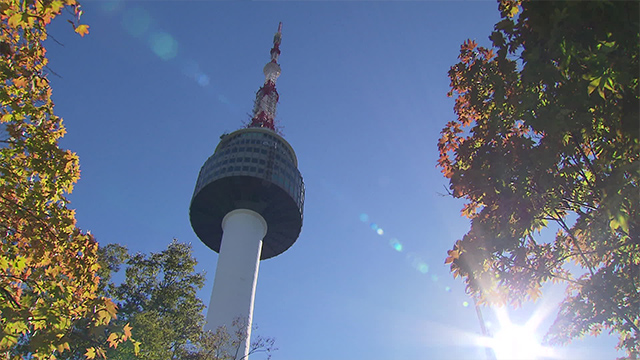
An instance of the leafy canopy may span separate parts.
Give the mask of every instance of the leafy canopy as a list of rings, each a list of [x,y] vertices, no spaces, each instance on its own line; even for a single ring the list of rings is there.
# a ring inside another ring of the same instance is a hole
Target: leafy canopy
[[[54,114],[49,83],[45,71],[48,61],[43,43],[47,37],[46,26],[65,9],[74,17],[72,23],[77,33],[84,36],[88,31],[88,25],[78,25],[81,10],[74,0],[33,0],[29,1],[5,0],[0,3],[0,351],[4,358],[54,359],[70,349],[70,331],[81,321],[91,328],[108,324],[115,317],[116,307],[110,300],[98,295],[98,247],[93,237],[77,228],[74,211],[68,208],[67,196],[80,176],[78,157],[73,152],[59,148],[58,141],[65,133],[61,119]],[[105,352],[101,348],[89,348],[86,352],[101,354]],[[114,343],[124,341],[128,336],[115,334]]]
[[[618,347],[632,357],[640,356],[640,217],[638,209],[640,202],[639,88],[638,83],[640,30],[638,2],[607,1],[591,2],[504,0],[499,2],[502,18],[491,35],[492,48],[479,47],[473,40],[462,45],[458,63],[449,71],[457,118],[444,126],[438,146],[440,154],[438,165],[449,180],[452,196],[467,200],[461,213],[472,221],[470,230],[450,251],[446,260],[455,276],[461,276],[467,284],[467,290],[482,302],[518,305],[523,301],[539,298],[543,284],[550,280],[567,284],[567,294],[546,339],[553,343],[564,343],[586,334],[598,334],[604,329],[619,334]],[[546,228],[556,232],[555,239],[540,233]]]
[[[110,324],[111,331],[107,328],[100,334],[82,329],[74,334],[75,346],[82,349],[95,342],[108,344],[114,336],[114,331],[122,328],[137,340],[110,348],[105,355],[110,359],[129,359],[142,358],[152,360],[236,360],[237,349],[245,342],[240,319],[230,327],[231,334],[224,328],[218,329],[215,333],[203,330],[204,322],[203,310],[205,306],[197,296],[197,291],[201,289],[205,282],[204,274],[194,271],[198,261],[193,257],[191,246],[174,240],[166,249],[158,253],[130,255],[125,247],[117,244],[109,244],[99,249],[102,279],[101,286],[104,296],[110,296],[119,307],[118,318]],[[268,358],[273,350],[273,339],[258,337],[251,346],[251,353],[266,353]],[[111,276],[125,267],[125,279],[117,284],[110,281]],[[76,351],[74,356],[68,359],[83,359]],[[139,350],[139,357],[134,356]]]

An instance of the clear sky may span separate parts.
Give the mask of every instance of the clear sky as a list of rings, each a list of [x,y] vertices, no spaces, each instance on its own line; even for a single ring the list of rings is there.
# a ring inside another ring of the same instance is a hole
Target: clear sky
[[[279,21],[284,22],[280,62],[283,71],[276,85],[281,96],[277,115],[285,137],[295,149],[306,186],[305,218],[300,238],[288,252],[260,264],[254,316],[257,333],[276,338],[276,360],[304,360],[485,359],[485,352],[475,344],[480,331],[472,300],[465,295],[463,282],[452,278],[444,261],[447,249],[468,230],[468,221],[458,216],[462,203],[444,195],[447,182],[436,167],[438,131],[453,117],[453,100],[447,97],[449,67],[456,63],[460,44],[469,37],[484,45],[499,16],[496,2],[346,2],[84,1],[83,22],[90,24],[90,34],[81,40],[62,18],[49,31],[62,46],[49,41],[50,68],[62,77],[51,76],[56,113],[64,118],[68,132],[61,145],[80,154],[82,177],[71,197],[81,227],[92,232],[101,244],[118,242],[135,252],[162,251],[174,238],[192,244],[201,270],[207,270],[207,283],[199,295],[208,303],[217,255],[202,244],[190,228],[188,209],[199,169],[214,150],[222,133],[238,129],[248,120]],[[554,352],[564,358],[579,359],[615,358],[614,340],[605,336],[580,341]],[[510,314],[512,321],[523,323],[538,309],[550,311],[543,325],[554,315],[563,290],[550,288],[538,303]],[[483,309],[495,332],[498,322],[491,309]]]

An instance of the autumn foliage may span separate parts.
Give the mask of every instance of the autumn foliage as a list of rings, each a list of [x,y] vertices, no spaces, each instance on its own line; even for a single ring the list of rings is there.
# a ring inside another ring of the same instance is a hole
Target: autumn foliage
[[[447,123],[441,134],[438,165],[449,180],[452,196],[467,200],[461,213],[472,221],[470,230],[450,251],[446,260],[455,276],[462,276],[468,289],[480,302],[516,305],[540,297],[543,284],[550,280],[567,284],[567,294],[546,339],[553,343],[563,343],[586,334],[598,334],[603,330],[618,333],[618,347],[634,358],[640,356],[640,199],[639,86],[640,14],[638,2],[568,2],[503,0],[499,2],[502,18],[491,35],[492,48],[479,47],[473,40],[462,45],[458,63],[449,71],[457,118]]]
[[[74,30],[81,35],[88,33],[88,26],[79,24],[80,7],[74,0],[3,0],[0,4],[0,103],[0,357],[8,359],[54,359],[70,349],[71,330],[81,325],[92,328],[107,325],[116,315],[116,306],[108,299],[98,296],[98,245],[91,235],[83,232],[76,226],[74,210],[68,208],[67,194],[71,192],[80,174],[77,154],[58,147],[58,141],[65,133],[61,118],[54,114],[46,68],[48,63],[43,42],[47,37],[46,26],[63,11],[69,14]],[[85,351],[88,358],[104,353],[101,343],[97,342]],[[127,332],[110,335],[113,344],[128,339]]]

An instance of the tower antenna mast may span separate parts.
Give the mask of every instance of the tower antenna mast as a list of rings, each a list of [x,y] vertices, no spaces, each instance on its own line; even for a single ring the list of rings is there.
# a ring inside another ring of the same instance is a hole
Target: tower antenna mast
[[[276,89],[276,82],[281,73],[281,69],[278,63],[278,59],[281,52],[280,47],[282,36],[282,21],[278,26],[278,31],[274,36],[272,49],[270,50],[271,60],[264,66],[263,70],[265,77],[265,81],[262,87],[257,92],[251,121],[247,128],[259,127],[260,128],[267,128],[276,131],[275,123],[275,119],[277,103],[279,99],[279,95]]]

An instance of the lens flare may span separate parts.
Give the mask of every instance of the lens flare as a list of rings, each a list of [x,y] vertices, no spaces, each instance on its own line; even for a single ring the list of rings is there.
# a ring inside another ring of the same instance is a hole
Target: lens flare
[[[393,238],[389,240],[389,245],[395,250],[399,252],[402,252],[403,248],[402,244],[395,238]]]
[[[159,31],[152,34],[149,38],[149,44],[153,52],[163,60],[168,60],[172,59],[177,56],[178,49],[178,45],[176,40],[168,33]]]
[[[359,219],[360,217],[360,221],[365,222],[365,223],[369,221],[369,217],[366,213],[362,213],[361,215],[360,213]]]
[[[378,235],[382,235],[384,234],[384,230],[382,228],[378,228],[376,231],[376,232]]]
[[[220,101],[222,103],[226,104],[230,104],[230,103],[228,99],[228,98],[221,94],[217,96],[219,102]]]
[[[120,9],[122,6],[123,1],[121,0],[115,0],[113,1],[107,1],[101,2],[101,9],[106,12],[108,13],[112,13]]]
[[[151,18],[149,14],[143,9],[139,8],[134,8],[124,13],[122,20],[122,25],[128,33],[132,36],[136,38],[140,38],[149,30],[151,23]]]
[[[421,273],[425,274],[429,272],[429,266],[427,264],[423,263],[421,263],[420,265],[419,263],[418,269]]]
[[[197,78],[197,82],[199,85],[204,87],[205,86],[209,85],[210,79],[208,75],[204,74],[199,74]]]

